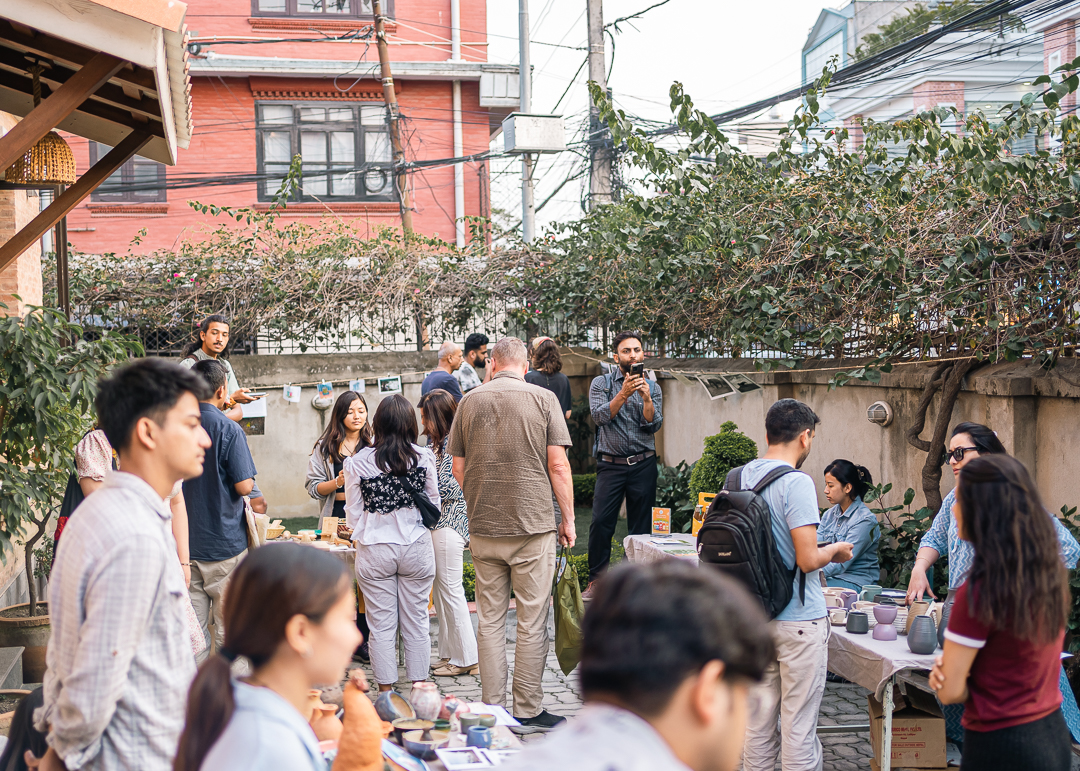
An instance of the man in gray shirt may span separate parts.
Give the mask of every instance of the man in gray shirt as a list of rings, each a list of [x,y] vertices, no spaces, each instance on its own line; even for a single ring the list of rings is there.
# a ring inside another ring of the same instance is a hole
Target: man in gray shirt
[[[699,568],[676,559],[651,564],[618,566],[598,582],[593,602],[584,617],[580,678],[586,705],[579,715],[542,742],[533,743],[504,765],[506,771],[547,771],[560,768],[589,771],[734,771],[739,763],[749,705],[749,687],[760,679],[775,653],[762,608],[737,582],[706,566]]]
[[[171,508],[164,500],[178,480],[200,476],[210,438],[201,425],[199,400],[210,395],[203,379],[165,359],[143,359],[121,369],[101,384],[96,406],[100,425],[119,456],[121,471],[109,473],[103,485],[77,508],[66,527],[55,559],[49,587],[49,608],[52,621],[41,707],[35,714],[35,727],[46,733],[49,748],[37,767],[49,771],[62,769],[170,771],[183,725],[187,692],[195,673],[183,598],[187,590],[171,529]]]

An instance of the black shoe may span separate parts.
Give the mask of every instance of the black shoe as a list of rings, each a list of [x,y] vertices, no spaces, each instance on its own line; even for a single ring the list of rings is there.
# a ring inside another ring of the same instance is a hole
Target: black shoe
[[[561,716],[555,715],[543,710],[540,714],[531,718],[515,718],[522,725],[518,726],[509,726],[510,730],[516,734],[523,735],[543,732],[547,732],[560,725],[566,722],[566,718]]]
[[[370,665],[370,658],[368,645],[368,641],[365,640],[356,650],[352,657],[354,661],[358,661],[365,665]]]

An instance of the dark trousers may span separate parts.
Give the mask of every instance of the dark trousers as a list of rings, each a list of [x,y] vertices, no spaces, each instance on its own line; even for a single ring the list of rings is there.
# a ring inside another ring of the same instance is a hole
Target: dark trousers
[[[987,732],[965,731],[961,763],[961,771],[1047,771],[1067,771],[1071,766],[1071,754],[1069,732],[1060,709],[1050,715],[1038,720],[1007,728]]]
[[[651,530],[651,511],[655,503],[656,489],[658,475],[657,458],[653,456],[630,466],[598,460],[593,507],[593,518],[590,526],[588,546],[589,566],[589,581],[595,580],[608,566],[611,553],[611,541],[615,532],[620,508],[625,496],[629,534],[648,534]]]

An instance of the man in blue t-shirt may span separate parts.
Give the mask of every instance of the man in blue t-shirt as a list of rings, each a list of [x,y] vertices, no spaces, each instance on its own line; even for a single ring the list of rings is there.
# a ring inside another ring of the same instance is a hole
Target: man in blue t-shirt
[[[204,359],[190,368],[208,383],[213,391],[211,398],[200,403],[202,425],[213,443],[206,453],[202,476],[183,482],[183,489],[188,515],[191,573],[189,593],[207,645],[199,657],[200,662],[209,654],[209,621],[212,612],[215,628],[215,641],[219,650],[224,640],[223,597],[231,574],[247,552],[247,527],[243,497],[253,490],[256,471],[242,428],[222,411],[227,399],[227,371],[218,361]]]
[[[821,769],[823,748],[817,737],[817,718],[826,680],[827,646],[830,630],[819,570],[831,562],[841,563],[852,559],[852,544],[840,542],[821,547],[817,546],[817,526],[820,520],[815,484],[806,473],[789,473],[765,488],[761,495],[770,507],[774,539],[785,564],[792,569],[797,567],[792,601],[770,624],[778,658],[768,667],[755,695],[760,706],[749,718],[744,749],[744,771],[772,771],[780,758],[783,771]],[[781,465],[800,468],[810,452],[819,419],[808,405],[793,399],[783,399],[771,405],[766,417],[767,453],[742,468],[741,489],[750,489],[769,472]],[[800,597],[800,572],[806,572],[805,600]]]
[[[461,348],[455,343],[447,341],[440,346],[438,366],[424,378],[421,388],[421,395],[425,395],[434,389],[442,389],[449,392],[458,402],[464,397],[459,384],[453,373],[461,366],[463,359]]]

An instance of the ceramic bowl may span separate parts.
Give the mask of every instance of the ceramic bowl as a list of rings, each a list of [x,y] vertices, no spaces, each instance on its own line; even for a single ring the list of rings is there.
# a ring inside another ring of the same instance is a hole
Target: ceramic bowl
[[[374,704],[377,713],[382,720],[391,723],[400,718],[416,718],[415,711],[409,702],[398,692],[391,690],[380,693]]]
[[[872,635],[873,639],[884,641],[897,640],[897,631],[894,625],[883,621],[875,626]]]
[[[893,604],[888,605],[880,604],[873,609],[874,617],[879,624],[891,625],[895,620],[899,609]]]
[[[437,756],[435,750],[445,748],[449,742],[449,733],[440,731],[430,731],[430,740],[423,739],[425,731],[416,730],[403,733],[403,744],[406,750],[412,755],[423,760],[434,760]]]
[[[399,744],[402,744],[403,738],[403,734],[407,731],[429,731],[436,727],[434,722],[410,717],[396,719],[392,721],[393,733]]]

